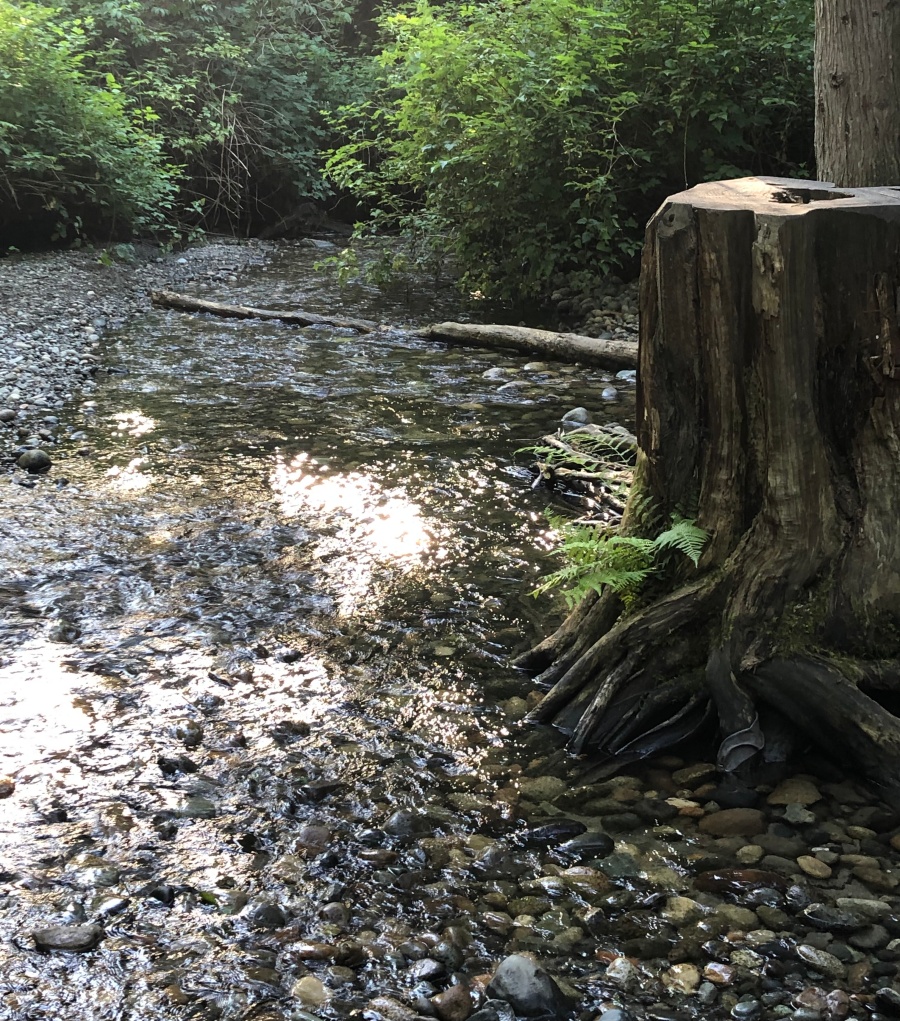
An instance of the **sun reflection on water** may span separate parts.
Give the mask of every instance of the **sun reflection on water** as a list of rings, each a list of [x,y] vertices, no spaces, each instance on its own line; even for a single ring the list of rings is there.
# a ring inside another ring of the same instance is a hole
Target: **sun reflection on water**
[[[346,612],[372,591],[375,572],[387,568],[408,575],[424,563],[444,560],[448,553],[442,542],[444,528],[439,522],[426,518],[420,506],[401,488],[385,488],[372,476],[360,471],[330,473],[330,469],[304,452],[287,462],[280,456],[270,474],[270,484],[281,512],[291,518],[314,516],[316,529],[328,529],[319,544],[319,556],[339,554],[342,568],[340,611]]]

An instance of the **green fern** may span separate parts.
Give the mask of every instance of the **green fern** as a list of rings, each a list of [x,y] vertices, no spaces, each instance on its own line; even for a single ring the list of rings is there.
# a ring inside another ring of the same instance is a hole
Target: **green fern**
[[[573,606],[590,592],[601,593],[606,587],[620,594],[627,608],[633,606],[647,577],[662,566],[669,551],[678,551],[697,565],[708,535],[691,520],[678,517],[673,518],[672,526],[653,539],[620,535],[612,528],[599,524],[574,523],[548,513],[549,524],[561,532],[563,541],[556,553],[567,561],[563,567],[547,576],[531,593],[536,596],[556,588],[564,588],[563,595],[568,605]]]
[[[690,559],[696,567],[708,538],[707,532],[690,519],[675,517],[671,527],[659,535],[653,542],[657,551],[668,549],[678,550]]]

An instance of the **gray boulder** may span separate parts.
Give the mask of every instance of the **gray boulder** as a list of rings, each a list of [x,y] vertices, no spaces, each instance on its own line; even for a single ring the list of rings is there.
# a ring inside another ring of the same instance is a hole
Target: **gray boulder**
[[[528,1017],[562,1017],[570,1014],[570,1004],[558,985],[545,970],[526,957],[514,953],[500,963],[487,989],[488,997],[503,1000],[512,1006],[516,1014]]]

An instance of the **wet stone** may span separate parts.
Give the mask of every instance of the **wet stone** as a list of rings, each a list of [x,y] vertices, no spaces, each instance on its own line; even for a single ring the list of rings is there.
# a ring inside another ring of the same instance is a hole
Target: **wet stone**
[[[297,980],[291,988],[291,995],[306,1006],[317,1007],[325,1003],[330,995],[323,982],[315,976],[307,975]]]
[[[752,999],[750,1000],[740,1001],[731,1009],[731,1017],[739,1021],[754,1021],[762,1015],[762,1005],[758,1000]]]
[[[700,985],[701,976],[699,970],[695,965],[687,963],[674,964],[662,977],[663,984],[673,992],[688,995],[694,993]]]
[[[199,795],[194,795],[185,799],[181,804],[178,810],[178,816],[185,818],[191,818],[210,819],[215,817],[217,813],[216,807],[214,803],[206,797]]]
[[[263,930],[280,928],[284,926],[287,920],[284,911],[276,905],[272,904],[262,904],[253,909],[250,914],[250,922],[254,928]]]
[[[875,995],[875,1001],[878,1008],[893,1017],[900,1017],[900,991],[890,987],[883,987],[878,989]]]
[[[526,957],[515,954],[504,959],[498,967],[487,989],[487,996],[507,1001],[518,1015],[529,1017],[546,1016],[561,1016],[567,1012],[568,1006],[566,999],[556,983],[545,970]]]
[[[472,1000],[468,987],[462,984],[456,984],[431,998],[431,1003],[438,1018],[442,1021],[466,1021],[472,1011]]]
[[[827,879],[831,877],[832,873],[832,869],[829,865],[815,857],[808,855],[802,855],[797,858],[797,863],[804,873],[818,879]]]
[[[883,925],[873,924],[859,930],[849,937],[848,941],[852,947],[861,950],[877,950],[887,946],[891,939],[891,935]]]
[[[416,981],[423,981],[427,982],[441,977],[445,972],[445,966],[438,961],[427,957],[416,961],[409,967],[409,974],[410,978]]]
[[[36,474],[46,472],[51,467],[52,463],[51,459],[45,451],[39,448],[27,450],[20,455],[16,462],[19,467],[32,474]]]
[[[846,972],[846,967],[838,958],[828,952],[808,944],[802,944],[797,947],[797,954],[799,958],[816,971],[833,978],[843,978]]]
[[[87,925],[61,926],[53,926],[33,931],[32,936],[38,948],[45,951],[85,952],[92,949],[99,943],[103,936],[103,929],[97,925]]]
[[[715,836],[735,836],[754,837],[764,832],[766,824],[765,816],[762,811],[750,808],[733,808],[719,811],[706,816],[699,822],[699,827],[702,832]]]

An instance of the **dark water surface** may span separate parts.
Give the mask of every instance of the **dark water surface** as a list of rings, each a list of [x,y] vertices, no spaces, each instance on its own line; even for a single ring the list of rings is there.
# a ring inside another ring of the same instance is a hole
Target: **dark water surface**
[[[547,565],[546,492],[536,492],[516,450],[555,428],[562,413],[580,404],[628,423],[633,395],[601,409],[603,374],[512,355],[445,346],[414,337],[411,326],[458,316],[455,297],[415,294],[411,304],[370,291],[338,292],[311,268],[317,253],[291,247],[231,290],[203,291],[203,296],[375,318],[390,327],[371,336],[156,312],[107,339],[105,359],[117,371],[66,416],[78,431],[56,451],[54,470],[32,490],[4,484],[0,528],[0,773],[14,778],[15,794],[0,802],[0,1017],[61,1019],[244,1017],[262,1004],[278,1004],[277,1016],[346,1015],[380,992],[410,992],[401,943],[467,914],[464,849],[510,822],[502,794],[535,756],[553,754],[552,737],[514,724],[530,683],[509,669],[507,658],[553,626],[560,607],[527,594]],[[95,923],[104,931],[98,949],[85,954],[37,953],[30,933],[43,926]],[[505,944],[478,931],[445,970],[489,968]],[[303,940],[344,947],[330,956],[296,949]]]

